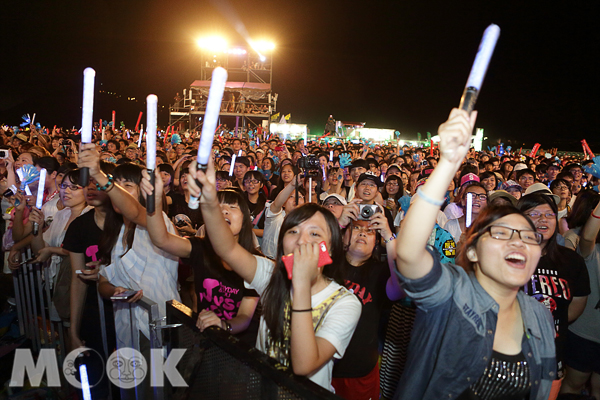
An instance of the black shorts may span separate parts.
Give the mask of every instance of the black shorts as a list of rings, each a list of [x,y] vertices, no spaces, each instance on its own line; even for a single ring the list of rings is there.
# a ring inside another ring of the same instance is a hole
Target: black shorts
[[[581,337],[569,331],[564,356],[566,365],[578,371],[586,373],[594,372],[600,375],[600,343],[594,342]]]

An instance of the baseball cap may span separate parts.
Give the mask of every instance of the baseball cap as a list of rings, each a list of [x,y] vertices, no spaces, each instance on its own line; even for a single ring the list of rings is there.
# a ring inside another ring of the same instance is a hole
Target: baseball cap
[[[367,173],[362,173],[358,179],[357,184],[357,186],[363,181],[367,179],[371,180],[376,183],[377,186],[379,187],[383,186],[383,181],[382,183],[380,177],[376,175],[370,171],[365,172]]]
[[[460,186],[462,186],[467,183],[472,182],[480,182],[480,180],[478,176],[476,174],[472,173],[467,173],[469,174],[466,174],[462,177],[460,182]]]
[[[327,194],[325,198],[324,196],[323,203],[324,205],[328,200],[329,199],[333,198],[337,200],[341,205],[347,205],[347,202],[345,198],[338,194],[334,194]]]

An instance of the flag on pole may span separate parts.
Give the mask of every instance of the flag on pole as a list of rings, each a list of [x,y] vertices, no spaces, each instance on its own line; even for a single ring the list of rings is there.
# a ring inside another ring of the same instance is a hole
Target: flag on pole
[[[279,112],[271,116],[271,120],[272,122],[276,122],[278,119],[280,115],[280,113]]]

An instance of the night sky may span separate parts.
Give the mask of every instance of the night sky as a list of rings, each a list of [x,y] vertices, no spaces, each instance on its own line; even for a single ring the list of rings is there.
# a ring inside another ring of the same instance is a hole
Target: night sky
[[[398,129],[405,138],[415,138],[417,133],[435,132],[452,107],[457,106],[484,28],[491,23],[499,24],[502,32],[477,104],[479,112],[477,126],[485,128],[489,139],[513,140],[530,147],[536,140],[546,147],[580,150],[579,139],[586,138],[594,151],[600,153],[598,100],[600,61],[599,2],[463,1],[295,1],[229,0],[230,15],[223,15],[224,2],[128,0],[112,1],[3,0],[0,41],[3,56],[0,79],[0,124],[19,125],[23,113],[37,113],[36,120],[49,127],[81,125],[82,70],[90,65],[97,71],[96,88],[121,94],[121,98],[97,93],[94,120],[110,118],[110,110],[117,110],[117,119],[132,127],[145,103],[126,101],[127,96],[143,100],[148,93],[157,93],[160,105],[166,106],[199,76],[200,53],[194,40],[209,34],[223,34],[232,43],[245,44],[234,28],[236,15],[253,38],[275,41],[273,91],[279,93],[278,112],[292,114],[292,122],[307,123],[313,132],[322,131],[329,113],[337,119],[366,122],[368,127]],[[167,112],[160,113],[159,124],[167,123]]]

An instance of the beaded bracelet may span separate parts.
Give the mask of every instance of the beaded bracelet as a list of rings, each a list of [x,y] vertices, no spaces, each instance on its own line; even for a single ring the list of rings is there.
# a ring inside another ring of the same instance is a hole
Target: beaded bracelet
[[[432,198],[423,193],[420,186],[417,190],[417,195],[426,202],[430,204],[438,207],[444,204],[445,199],[441,200],[437,200]]]
[[[388,240],[384,239],[383,240],[384,244],[386,244],[396,239],[396,235],[392,233],[392,235]]]
[[[113,180],[114,180],[113,176],[109,174],[108,177],[108,181],[105,185],[101,187],[98,183],[95,183],[97,191],[106,191],[108,192],[110,190],[106,190],[109,189],[113,184]]]

